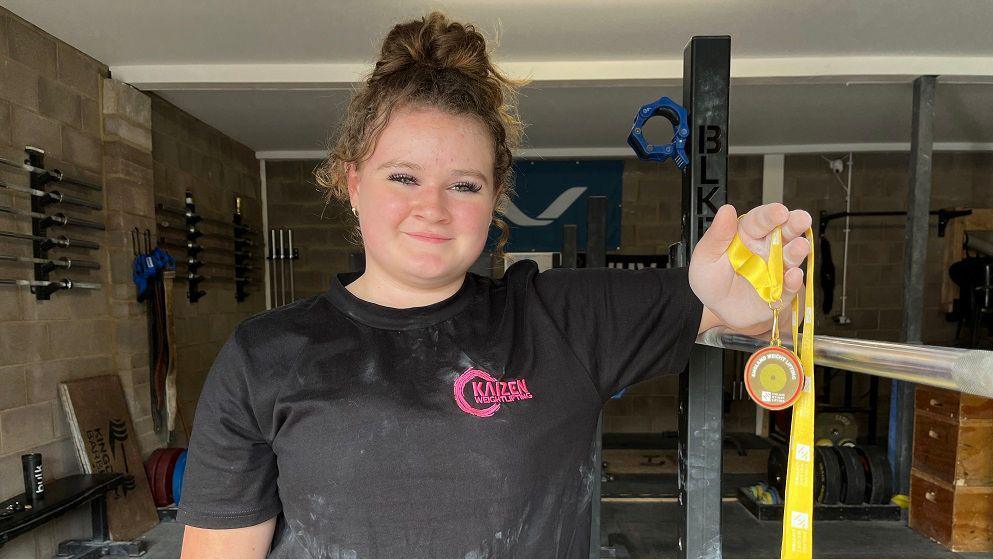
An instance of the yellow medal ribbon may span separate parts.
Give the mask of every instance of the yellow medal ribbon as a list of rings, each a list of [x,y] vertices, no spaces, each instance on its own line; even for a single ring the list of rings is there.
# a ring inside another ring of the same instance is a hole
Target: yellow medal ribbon
[[[781,553],[781,559],[808,559],[812,558],[813,490],[814,481],[813,462],[815,398],[814,389],[814,261],[813,231],[808,228],[806,235],[810,245],[810,252],[806,264],[806,289],[804,305],[804,326],[801,345],[797,346],[798,332],[798,297],[792,300],[792,329],[794,353],[799,357],[805,378],[804,386],[799,397],[793,407],[786,486]],[[732,267],[752,284],[758,293],[771,307],[781,298],[783,278],[782,245],[781,227],[777,227],[773,234],[768,263],[759,256],[752,253],[736,234],[727,252]],[[778,338],[778,332],[772,332],[773,341]]]

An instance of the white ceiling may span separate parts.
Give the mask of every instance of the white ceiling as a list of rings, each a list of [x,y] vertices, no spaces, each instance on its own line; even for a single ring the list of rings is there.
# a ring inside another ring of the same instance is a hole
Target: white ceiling
[[[731,145],[734,153],[903,149],[909,144],[912,79],[921,74],[941,75],[937,89],[935,137],[939,149],[993,149],[993,1],[855,0],[692,0],[538,0],[370,1],[136,0],[0,0],[0,5],[108,65],[116,78],[157,93],[190,113],[259,152],[261,157],[298,157],[319,154],[340,117],[353,83],[368,71],[382,37],[394,23],[439,7],[457,19],[476,22],[488,37],[501,36],[495,60],[513,76],[534,78],[521,97],[521,113],[528,126],[525,154],[548,156],[628,155],[625,139],[636,108],[664,94],[679,100],[683,48],[692,35],[727,34],[732,35]]]

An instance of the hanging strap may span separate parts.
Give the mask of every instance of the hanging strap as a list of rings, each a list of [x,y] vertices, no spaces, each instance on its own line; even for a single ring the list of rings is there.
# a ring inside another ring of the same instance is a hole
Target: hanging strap
[[[793,407],[786,486],[781,559],[808,559],[812,558],[813,490],[814,478],[813,463],[815,398],[814,387],[814,276],[814,255],[813,232],[809,228],[805,234],[811,247],[805,270],[806,286],[804,306],[804,326],[801,343],[798,347],[798,298],[794,298],[792,305],[792,320],[793,350],[799,357],[806,381],[800,396]],[[781,227],[777,227],[773,234],[768,262],[751,252],[736,234],[727,252],[732,267],[752,284],[760,296],[772,307],[781,299],[783,276]]]

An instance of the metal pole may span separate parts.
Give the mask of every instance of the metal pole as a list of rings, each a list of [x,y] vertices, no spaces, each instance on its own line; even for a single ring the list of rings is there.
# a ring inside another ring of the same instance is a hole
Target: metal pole
[[[592,196],[587,199],[588,218],[587,229],[586,268],[601,268],[606,266],[606,230],[607,198],[602,196]],[[601,410],[598,418],[594,443],[593,485],[591,493],[591,536],[590,559],[602,559],[600,535],[601,515],[602,446],[602,433],[603,415]],[[573,226],[573,238],[575,229]]]
[[[259,163],[259,171],[261,187],[262,230],[263,240],[263,245],[266,244],[265,232],[269,230],[269,221],[267,193],[267,173],[266,160],[260,158]],[[271,290],[274,289],[270,275],[270,268],[275,265],[270,259],[264,258],[263,262],[265,277],[266,309],[272,309],[275,305],[273,299]],[[271,255],[271,246],[264,250],[264,254]]]
[[[295,301],[294,263],[293,234],[292,229],[288,229],[288,250],[289,266],[290,288],[290,300],[291,302]]]
[[[683,514],[678,533],[677,548],[679,559],[719,559],[722,555],[721,530],[721,495],[723,408],[723,350],[698,345],[692,352],[688,370],[680,373],[679,436],[679,499]],[[683,179],[683,254],[676,261],[690,262],[688,256],[711,223],[717,211],[727,200],[727,167],[730,67],[730,36],[693,37],[684,52],[683,105],[688,110],[690,119],[690,164]]]
[[[993,351],[869,340],[865,340],[818,335],[815,339],[815,364],[823,366],[888,378],[909,383],[917,383],[987,397],[993,397]],[[755,337],[731,332],[721,326],[707,330],[699,336],[696,343],[713,347],[752,352],[769,345],[768,336]],[[791,340],[784,339],[783,343],[788,347],[792,346]]]
[[[277,282],[276,259],[276,230],[271,228],[270,232],[269,261],[270,265],[267,267],[271,269],[272,275],[272,280],[270,283],[272,290],[272,298],[271,296],[272,306],[269,308],[274,308],[279,306],[277,295]]]
[[[285,268],[285,260],[284,229],[279,229],[279,249],[280,271],[280,305],[286,305],[286,291]]]
[[[577,264],[577,226],[574,224],[567,224],[563,226],[563,245],[560,264],[564,268],[576,268]]]
[[[905,266],[901,339],[907,343],[918,344],[922,343],[922,333],[925,267],[929,224],[934,114],[935,76],[921,76],[914,81],[909,185],[904,260]],[[913,439],[915,395],[915,385],[905,382],[894,382],[891,391],[890,433],[888,450],[889,458],[894,469],[897,494],[909,494]]]

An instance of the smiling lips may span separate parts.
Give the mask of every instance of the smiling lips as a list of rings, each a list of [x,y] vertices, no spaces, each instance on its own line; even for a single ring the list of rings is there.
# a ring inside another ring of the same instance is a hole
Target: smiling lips
[[[451,238],[446,237],[429,233],[405,233],[415,239],[423,242],[432,243],[442,243],[446,241],[451,240]]]

